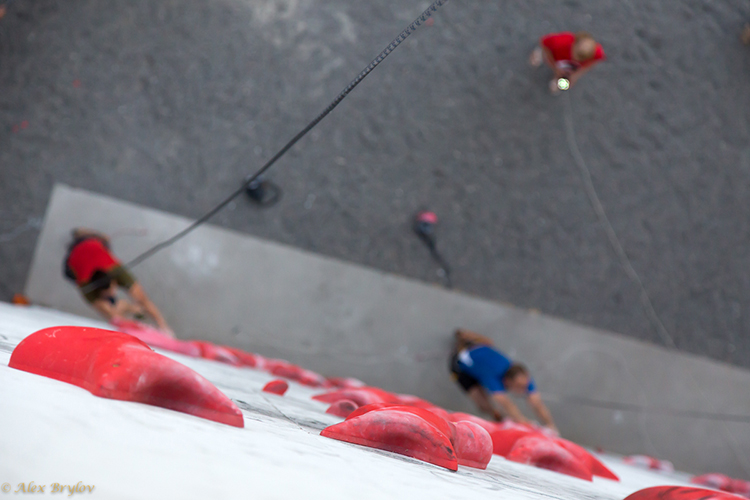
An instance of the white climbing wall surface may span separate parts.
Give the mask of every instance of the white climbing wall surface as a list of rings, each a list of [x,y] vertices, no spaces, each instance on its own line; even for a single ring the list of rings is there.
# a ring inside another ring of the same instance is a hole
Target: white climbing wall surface
[[[15,492],[22,485],[43,485],[45,494],[69,485],[76,494],[106,499],[308,498],[336,498],[379,499],[389,498],[556,499],[622,499],[632,492],[654,485],[688,485],[686,474],[665,475],[624,465],[617,456],[597,455],[622,479],[619,483],[599,478],[587,481],[493,457],[486,471],[462,467],[454,472],[399,455],[324,438],[319,431],[343,419],[324,413],[328,405],[310,399],[321,391],[292,382],[284,397],[260,391],[274,376],[264,372],[166,352],[161,353],[187,365],[211,381],[243,410],[245,428],[231,427],[181,413],[147,405],[99,398],[76,386],[7,367],[13,348],[27,335],[49,326],[74,325],[108,328],[107,324],[39,307],[21,307],[0,302],[0,487]]]

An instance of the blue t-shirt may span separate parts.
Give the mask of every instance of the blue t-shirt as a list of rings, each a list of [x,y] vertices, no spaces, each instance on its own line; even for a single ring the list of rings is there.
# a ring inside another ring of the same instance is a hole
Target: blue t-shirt
[[[458,364],[462,372],[465,373],[478,380],[481,385],[487,390],[491,392],[506,392],[502,379],[512,364],[511,360],[498,351],[488,346],[479,346],[470,349],[462,350],[458,355]],[[527,390],[529,394],[536,390],[534,382],[531,378]]]

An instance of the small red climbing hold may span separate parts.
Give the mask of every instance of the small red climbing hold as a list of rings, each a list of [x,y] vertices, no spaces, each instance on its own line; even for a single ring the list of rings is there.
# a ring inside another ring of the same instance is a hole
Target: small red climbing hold
[[[560,445],[543,436],[530,435],[517,440],[506,457],[508,460],[554,471],[589,481],[592,481],[592,473],[588,467]]]
[[[380,449],[407,456],[455,471],[459,465],[450,438],[431,423],[415,413],[389,407],[374,410],[326,428],[321,432],[322,436],[364,446]]]
[[[373,387],[360,387],[362,388],[341,389],[313,396],[314,400],[328,403],[332,403],[341,399],[347,399],[353,401],[360,406],[363,406],[374,403],[398,403],[394,395]]]
[[[199,357],[201,353],[200,348],[192,343],[183,341],[170,337],[148,325],[137,321],[117,318],[112,318],[111,323],[117,330],[135,337],[152,347],[179,353],[194,357]]]
[[[200,348],[200,355],[202,358],[220,362],[236,366],[242,366],[240,360],[230,351],[226,348],[206,341],[200,341],[196,340],[189,343]]]
[[[367,385],[360,380],[353,378],[329,377],[326,381],[328,386],[335,388],[348,389],[365,387]]]
[[[287,390],[288,390],[289,386],[288,382],[281,380],[273,380],[269,382],[261,389],[265,392],[271,393],[279,395],[284,395]]]
[[[354,411],[359,407],[355,402],[349,400],[343,399],[344,400],[339,400],[334,403],[327,409],[326,413],[341,417],[346,418]]]
[[[623,500],[742,500],[744,498],[730,493],[715,491],[701,488],[678,486],[658,486],[640,490],[628,496]]]
[[[262,368],[264,364],[264,358],[254,353],[244,351],[244,350],[228,346],[221,346],[225,349],[231,352],[238,360],[242,366],[253,368]]]
[[[84,388],[96,396],[157,406],[189,414],[210,420],[238,427],[244,427],[243,415],[237,406],[211,383],[193,370],[176,361],[156,353],[142,341],[125,333],[86,327],[62,326],[43,329],[28,336],[15,347],[10,359],[10,367],[69,383]]]

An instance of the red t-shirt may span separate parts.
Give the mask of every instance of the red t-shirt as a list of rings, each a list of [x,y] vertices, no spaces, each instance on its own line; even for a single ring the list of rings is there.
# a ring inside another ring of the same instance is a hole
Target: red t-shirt
[[[572,55],[572,50],[575,40],[575,34],[571,32],[561,32],[563,33],[550,34],[541,38],[540,43],[550,51],[555,62],[567,63],[574,67],[586,67],[606,58],[604,51],[600,44],[597,44],[593,58],[583,62],[573,60]]]
[[[83,285],[89,282],[93,274],[98,270],[105,272],[109,271],[113,268],[121,264],[109,251],[102,241],[96,237],[91,237],[84,240],[74,246],[69,255],[67,262],[68,267],[72,270],[75,276],[77,284]]]

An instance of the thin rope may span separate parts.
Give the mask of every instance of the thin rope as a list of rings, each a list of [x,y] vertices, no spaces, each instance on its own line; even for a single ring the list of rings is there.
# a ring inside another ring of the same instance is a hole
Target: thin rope
[[[597,216],[604,227],[608,238],[612,246],[627,274],[640,288],[640,297],[647,314],[657,329],[664,342],[671,348],[676,348],[673,338],[666,329],[655,310],[649,295],[642,281],[632,265],[618,238],[616,233],[608,218],[595,189],[590,171],[579,149],[575,136],[572,115],[572,106],[568,91],[564,95],[566,135],[571,152],[580,170],[586,192]],[[729,444],[745,472],[750,475],[750,460],[733,438],[726,421],[737,421],[746,422],[745,416],[737,416],[719,415],[723,417],[732,417],[718,419]],[[706,400],[705,394],[695,378],[694,374],[690,372],[689,379],[702,399]],[[688,415],[685,411],[681,413],[681,415]]]
[[[622,266],[632,281],[640,288],[640,298],[647,315],[666,345],[672,348],[676,348],[676,344],[656,312],[648,292],[626,253],[612,225],[609,220],[597,194],[590,171],[579,149],[575,135],[572,116],[572,107],[568,91],[564,95],[565,111],[564,115],[566,132],[569,147],[581,174],[586,193],[594,210],[602,225],[609,241]]]

